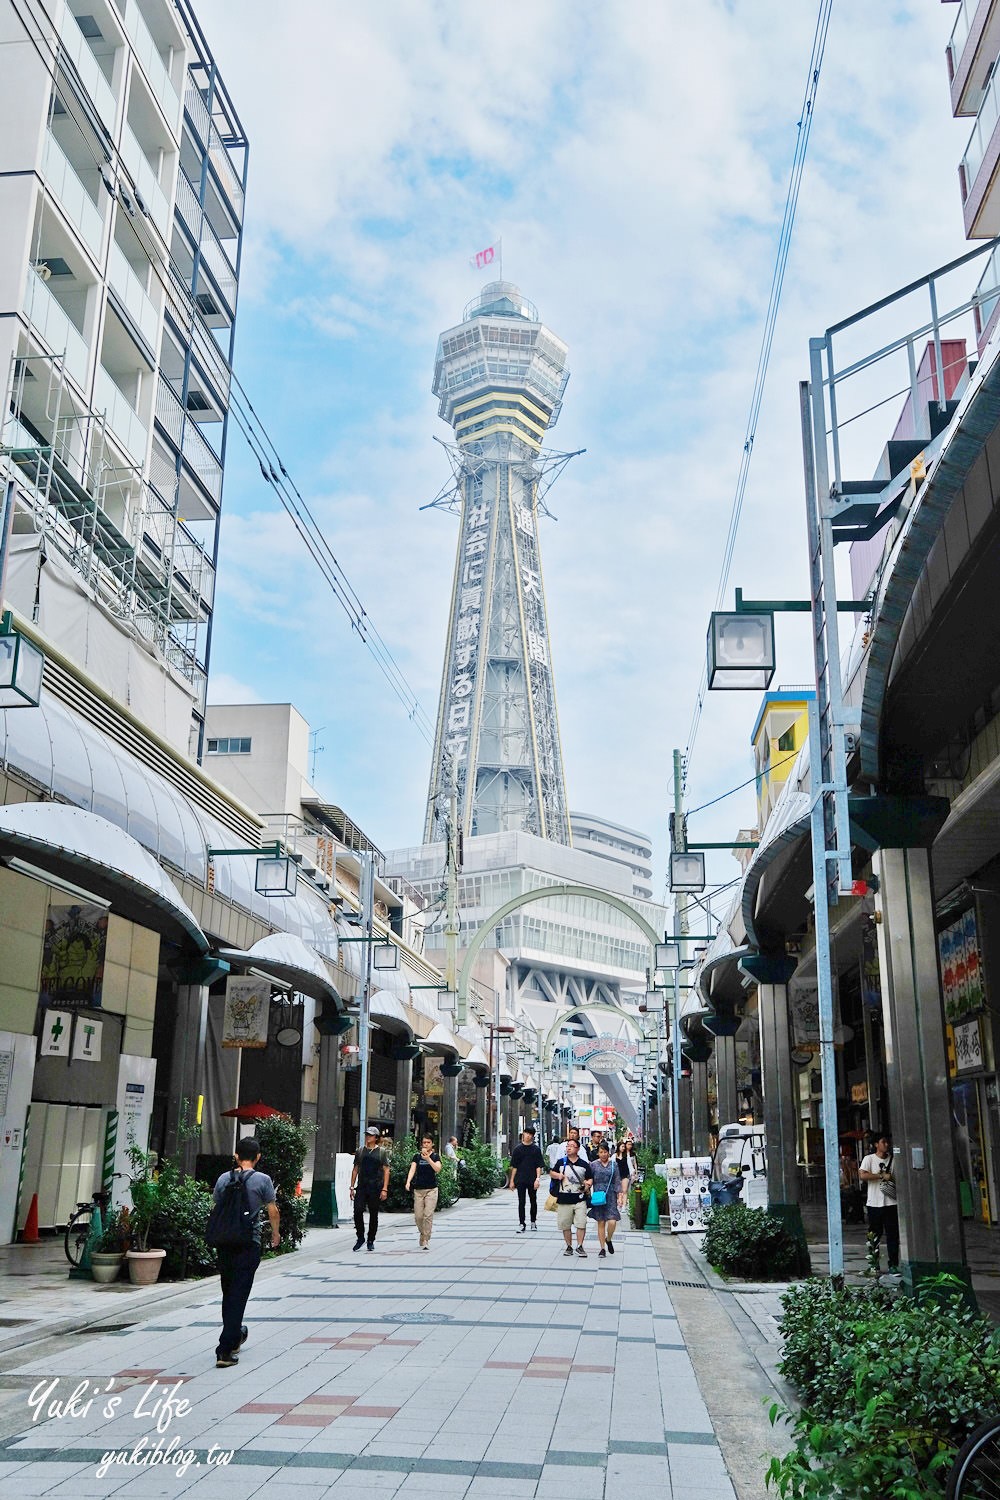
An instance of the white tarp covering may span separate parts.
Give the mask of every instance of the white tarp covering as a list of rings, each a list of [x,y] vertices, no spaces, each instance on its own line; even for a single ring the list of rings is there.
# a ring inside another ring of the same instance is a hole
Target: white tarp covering
[[[8,805],[0,808],[0,853],[18,855],[41,870],[70,879],[76,873],[82,885],[117,905],[116,894],[128,902],[129,912],[148,912],[147,923],[156,930],[180,937],[204,953],[210,947],[194,916],[156,860],[129,834],[95,813],[63,804],[40,802]]]

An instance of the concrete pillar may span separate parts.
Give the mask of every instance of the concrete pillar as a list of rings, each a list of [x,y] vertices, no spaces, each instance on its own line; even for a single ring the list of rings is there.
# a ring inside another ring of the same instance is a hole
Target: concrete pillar
[[[692,1078],[682,1078],[679,1082],[680,1155],[693,1155]]]
[[[411,1107],[413,1064],[413,1059],[397,1060],[395,1094],[395,1135],[397,1140],[410,1131],[411,1124]]]
[[[166,1116],[165,1153],[179,1162],[186,1173],[193,1174],[198,1143],[193,1139],[182,1140],[180,1126],[182,1117],[189,1129],[195,1125],[199,1095],[203,1093],[203,1071],[208,1018],[208,986],[196,983],[178,986],[175,1008],[175,1025]]]
[[[720,1127],[734,1122],[739,1118],[740,1110],[736,1079],[736,1047],[735,1036],[720,1036],[715,1039],[714,1052],[718,1115]]]
[[[790,1053],[790,1035],[787,984],[761,982],[758,991],[758,1016],[760,1031],[762,1088],[766,1137],[767,1178],[769,1206],[799,1203],[797,1157],[797,1100]]]
[[[956,1176],[943,1007],[938,960],[929,850],[918,848],[881,848],[872,859],[877,880],[876,917],[891,1120],[872,1123],[892,1131],[900,1217],[902,1259],[918,1277],[929,1269],[960,1266],[965,1258]]]
[[[441,1113],[441,1135],[440,1148],[448,1140],[450,1136],[457,1133],[458,1077],[444,1077]]]
[[[691,1095],[692,1099],[692,1151],[695,1156],[705,1156],[709,1154],[708,1103],[708,1061],[692,1063]]]
[[[316,1130],[314,1150],[313,1182],[309,1205],[308,1222],[318,1226],[337,1226],[341,1213],[348,1211],[348,1206],[337,1202],[335,1189],[336,1157],[341,1145],[342,1109],[338,1102],[339,1073],[341,1036],[321,1034],[319,1044],[319,1071],[316,1110]]]
[[[479,1085],[479,1080],[477,1075],[477,1082],[475,1100],[475,1123],[481,1142],[490,1142],[490,1124],[488,1118],[488,1098],[489,1094],[488,1079],[483,1087]]]

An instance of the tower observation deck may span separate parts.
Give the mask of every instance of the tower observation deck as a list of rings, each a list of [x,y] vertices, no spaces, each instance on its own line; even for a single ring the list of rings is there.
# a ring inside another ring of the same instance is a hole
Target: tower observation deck
[[[455,481],[434,503],[460,513],[460,529],[425,829],[428,843],[439,835],[438,818],[445,812],[453,776],[457,789],[461,829],[469,836],[522,830],[567,845],[571,841],[538,539],[538,522],[546,480],[567,458],[541,451],[546,430],[557,420],[568,376],[566,345],[540,322],[537,311],[514,284],[501,281],[489,284],[466,308],[462,323],[440,335],[432,387],[440,402],[439,415],[454,428],[454,444],[448,445]]]

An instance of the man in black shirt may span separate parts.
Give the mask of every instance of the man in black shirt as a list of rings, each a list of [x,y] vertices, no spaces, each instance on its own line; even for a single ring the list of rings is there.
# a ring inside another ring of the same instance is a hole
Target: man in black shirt
[[[526,1232],[525,1213],[525,1197],[530,1201],[530,1219],[532,1232],[537,1230],[537,1189],[545,1162],[540,1149],[536,1143],[533,1132],[526,1130],[521,1134],[521,1142],[511,1154],[508,1190],[516,1187],[518,1196],[519,1228],[518,1233]]]
[[[385,1202],[388,1194],[389,1174],[388,1155],[380,1145],[380,1126],[371,1123],[366,1129],[364,1147],[355,1154],[350,1186],[350,1195],[354,1202],[354,1218],[357,1238],[354,1250],[359,1251],[365,1242],[364,1212],[368,1210],[367,1250],[372,1253],[377,1232],[380,1204]]]

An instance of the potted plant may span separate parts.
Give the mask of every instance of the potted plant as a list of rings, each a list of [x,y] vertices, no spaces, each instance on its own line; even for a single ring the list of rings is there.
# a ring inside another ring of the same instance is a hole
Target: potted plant
[[[123,1265],[131,1234],[127,1210],[111,1209],[105,1219],[101,1235],[97,1245],[91,1254],[91,1264],[94,1280],[102,1285],[116,1281]]]
[[[151,1226],[160,1207],[161,1200],[160,1183],[153,1173],[156,1161],[155,1153],[145,1153],[132,1138],[128,1152],[133,1174],[130,1184],[132,1208],[129,1218],[131,1241],[127,1254],[130,1281],[137,1286],[151,1285],[158,1279],[166,1251],[161,1248],[150,1248],[148,1243]]]

